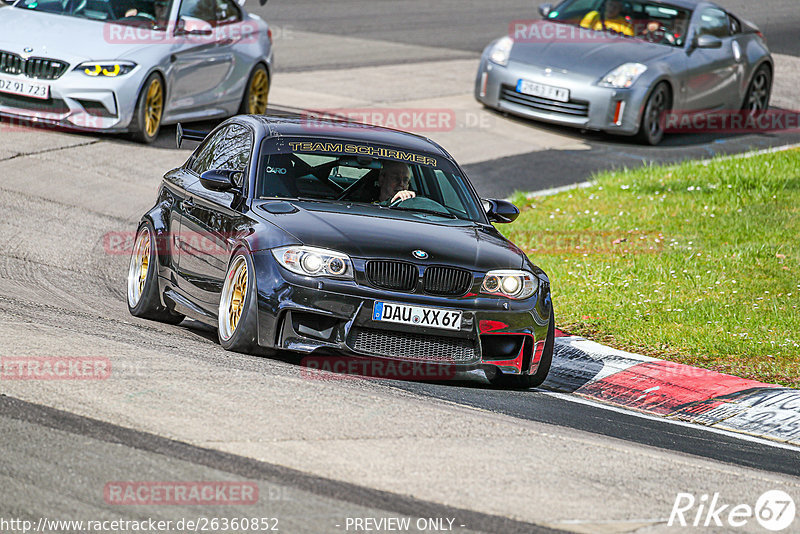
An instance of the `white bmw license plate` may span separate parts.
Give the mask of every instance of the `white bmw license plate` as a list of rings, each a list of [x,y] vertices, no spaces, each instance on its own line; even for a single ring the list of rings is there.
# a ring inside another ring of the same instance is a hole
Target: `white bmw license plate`
[[[375,321],[387,322],[452,330],[459,330],[461,326],[462,310],[449,310],[414,306],[384,302],[374,302],[372,318]]]
[[[49,95],[50,85],[30,81],[19,77],[4,76],[0,75],[0,92],[8,93],[23,96],[40,99],[49,99]]]
[[[519,79],[515,90],[520,93],[562,102],[568,102],[570,94],[568,89],[538,83],[522,79]]]

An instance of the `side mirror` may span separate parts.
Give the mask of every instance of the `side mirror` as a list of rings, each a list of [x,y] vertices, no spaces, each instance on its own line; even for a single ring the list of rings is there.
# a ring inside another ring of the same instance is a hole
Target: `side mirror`
[[[201,19],[192,17],[181,17],[177,23],[175,33],[177,35],[202,36],[210,36],[213,32],[213,28],[211,24]]]
[[[510,223],[517,219],[520,213],[519,209],[513,204],[505,200],[488,199],[483,201],[487,216],[490,222],[503,223]]]
[[[242,171],[226,170],[211,170],[203,172],[200,177],[200,181],[203,187],[213,191],[224,192],[229,191],[237,187],[236,181],[241,179]]]
[[[553,5],[549,3],[545,3],[540,5],[538,9],[540,14],[543,16],[541,17],[547,18],[552,10]]]
[[[704,34],[696,37],[695,43],[695,47],[699,49],[718,49],[722,47],[722,41],[718,38],[712,35]]]

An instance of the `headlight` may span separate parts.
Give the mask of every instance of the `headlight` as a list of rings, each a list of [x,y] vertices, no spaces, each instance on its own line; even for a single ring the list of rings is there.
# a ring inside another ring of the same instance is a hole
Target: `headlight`
[[[611,71],[600,80],[599,84],[603,86],[617,88],[630,88],[642,74],[647,70],[647,66],[640,63],[626,63]]]
[[[351,259],[346,255],[334,251],[312,247],[298,246],[291,246],[273,249],[272,253],[276,260],[285,268],[297,274],[308,276],[320,276],[353,279],[353,269]]]
[[[507,65],[512,47],[514,42],[508,35],[498,40],[494,45],[488,58],[493,62],[503,66]]]
[[[99,62],[86,62],[77,66],[75,70],[78,70],[91,77],[117,77],[128,73],[136,67],[136,63],[124,61],[101,61]]]
[[[536,291],[538,287],[538,279],[531,273],[527,271],[517,270],[498,270],[488,272],[485,276],[481,288],[481,293],[493,294],[515,299],[524,299],[533,295]]]

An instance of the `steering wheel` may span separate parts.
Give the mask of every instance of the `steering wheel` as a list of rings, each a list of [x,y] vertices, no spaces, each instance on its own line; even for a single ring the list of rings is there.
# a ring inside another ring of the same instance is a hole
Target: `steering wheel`
[[[134,15],[123,17],[124,20],[145,20],[151,22],[155,24],[156,20],[155,16],[147,13],[138,13]]]
[[[389,204],[389,208],[398,206],[402,204],[405,207],[412,209],[422,209],[440,213],[446,216],[453,216],[445,206],[434,200],[426,197],[417,196],[405,200],[399,199]]]
[[[662,43],[666,41],[673,44],[675,39],[670,30],[670,29],[663,25],[659,24],[657,29],[650,31],[647,26],[638,34],[649,42],[658,43]]]

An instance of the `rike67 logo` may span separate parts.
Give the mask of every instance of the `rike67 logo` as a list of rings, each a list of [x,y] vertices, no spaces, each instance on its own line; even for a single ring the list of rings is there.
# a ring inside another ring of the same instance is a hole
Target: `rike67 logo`
[[[746,504],[737,504],[725,503],[720,497],[720,493],[715,493],[711,496],[705,494],[697,498],[693,495],[688,493],[678,493],[668,521],[668,526],[697,527],[725,527],[731,529],[745,527],[754,519],[766,530],[776,532],[785,530],[793,524],[796,514],[796,509],[794,501],[786,492],[779,490],[770,490],[761,495],[753,506]]]

